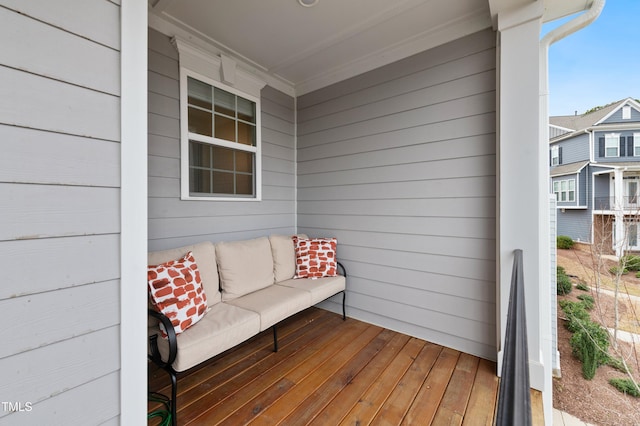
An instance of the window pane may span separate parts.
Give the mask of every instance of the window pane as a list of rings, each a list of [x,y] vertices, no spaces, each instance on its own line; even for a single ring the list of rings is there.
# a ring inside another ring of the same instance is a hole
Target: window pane
[[[190,192],[203,193],[211,193],[211,170],[206,170],[190,168]]]
[[[248,195],[253,195],[253,175],[236,174],[236,188],[237,194]]]
[[[575,201],[575,191],[571,190],[570,192],[569,190],[568,197],[568,201]]]
[[[213,193],[228,194],[234,194],[234,177],[233,173],[221,172],[213,172]]]
[[[233,150],[227,148],[217,147],[213,147],[213,169],[232,171],[234,170]]]
[[[211,146],[206,144],[190,141],[189,146],[190,166],[202,167],[211,168]]]
[[[569,186],[569,190],[574,190],[575,188],[575,180],[569,180],[568,182]]]
[[[568,181],[561,181],[561,187],[562,191],[566,191],[567,189]]]
[[[555,192],[559,192],[559,181],[555,181],[554,183],[553,181],[553,191]]]
[[[255,146],[255,126],[241,122],[238,122],[238,142],[246,145]]]
[[[215,88],[214,90],[215,112],[218,113],[227,115],[235,118],[235,113],[236,107],[235,102],[236,96],[233,94],[218,88]]]
[[[253,153],[240,151],[235,151],[236,158],[236,162],[235,166],[236,166],[235,170],[238,172],[253,173],[253,157],[254,157]]]
[[[628,227],[628,245],[632,247],[634,247],[638,246],[638,232],[637,224],[635,223],[631,223]]]
[[[244,98],[238,97],[237,99],[238,107],[237,105],[238,111],[238,118],[244,121],[247,121],[252,123],[256,123],[255,116],[255,103]]]
[[[188,112],[188,128],[189,132],[196,133],[202,135],[208,136],[212,136],[212,117],[211,113],[194,108],[189,107]]]
[[[188,80],[188,104],[199,106],[209,110],[211,110],[212,106],[212,86],[189,77]]]
[[[235,120],[231,119],[219,115],[215,115],[215,138],[223,139],[229,141],[236,142],[235,127]]]

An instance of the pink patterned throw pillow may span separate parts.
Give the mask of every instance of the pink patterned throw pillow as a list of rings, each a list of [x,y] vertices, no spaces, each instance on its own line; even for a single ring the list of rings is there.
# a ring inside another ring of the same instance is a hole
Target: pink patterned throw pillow
[[[197,322],[203,317],[207,309],[206,296],[202,286],[200,274],[192,252],[188,252],[182,259],[169,261],[159,265],[148,265],[148,284],[151,301],[154,307],[170,319],[175,329],[176,334],[180,334]],[[163,337],[167,337],[164,327],[160,322],[160,327]]]
[[[294,278],[311,278],[332,277],[337,275],[337,267],[336,252],[337,242],[336,238],[321,238],[303,239],[293,236],[293,240],[296,254],[296,273]]]

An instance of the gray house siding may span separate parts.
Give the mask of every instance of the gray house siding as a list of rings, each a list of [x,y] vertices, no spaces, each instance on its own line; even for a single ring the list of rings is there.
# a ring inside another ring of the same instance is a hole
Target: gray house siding
[[[6,266],[0,291],[0,309],[8,320],[0,330],[0,372],[0,401],[22,405],[31,403],[31,411],[10,412],[4,406],[0,408],[0,425],[43,424],[85,425],[90,424],[117,424],[119,420],[120,318],[120,79],[120,8],[117,3],[103,0],[71,0],[60,6],[42,7],[43,3],[18,0],[2,0],[0,10],[0,35],[4,41],[0,46],[0,142],[7,147],[0,156],[0,257]]]
[[[149,250],[156,250],[176,247],[204,240],[218,241],[246,239],[274,233],[291,234],[295,229],[295,104],[292,98],[268,86],[263,89],[261,94],[262,120],[262,178],[263,190],[262,201],[184,201],[180,199],[179,65],[177,52],[169,38],[154,30],[149,31],[149,137],[148,141],[149,161]]]
[[[614,112],[611,116],[604,120],[602,124],[607,124],[635,122],[640,122],[640,111],[636,110],[635,108],[631,107],[631,115],[630,119],[623,119],[622,117],[623,109],[621,108]]]
[[[590,210],[586,210],[564,209],[558,208],[557,217],[557,234],[571,237],[574,241],[591,242],[591,222],[592,218]]]
[[[582,134],[550,145],[549,147],[558,146],[562,149],[560,165],[573,163],[581,161],[585,161],[590,159],[589,144],[589,134]]]
[[[594,208],[597,210],[606,209],[610,207],[610,187],[611,175],[607,173],[607,174],[594,175]]]
[[[495,192],[496,146],[495,123],[495,33],[487,30],[298,98],[298,230],[314,236],[337,236],[338,256],[348,267],[347,299],[348,315],[487,358],[495,358],[495,249]],[[327,303],[327,308],[337,310],[339,305]]]
[[[589,186],[590,184],[588,177],[588,167],[584,167],[580,172],[578,176],[578,206],[587,206],[589,201],[588,198],[591,190]]]

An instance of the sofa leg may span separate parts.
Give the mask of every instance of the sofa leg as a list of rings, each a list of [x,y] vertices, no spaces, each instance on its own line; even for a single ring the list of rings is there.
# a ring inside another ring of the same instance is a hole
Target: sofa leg
[[[172,370],[168,371],[171,378],[172,386],[170,406],[171,412],[171,422],[172,426],[177,426],[177,406],[176,408],[177,400],[177,377],[175,371]]]
[[[277,328],[275,324],[272,328],[273,328],[274,347],[274,352],[278,352],[278,347],[277,332]]]
[[[343,321],[346,320],[346,291],[342,291],[343,296],[342,305],[343,317]]]

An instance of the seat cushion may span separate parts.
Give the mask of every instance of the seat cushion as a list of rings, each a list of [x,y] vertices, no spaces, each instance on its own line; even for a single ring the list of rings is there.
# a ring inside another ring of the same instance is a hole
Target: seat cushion
[[[283,286],[285,286],[307,291],[311,294],[311,305],[314,305],[346,289],[346,280],[344,276],[339,275],[334,277],[317,278],[293,279],[283,281],[277,284]]]
[[[255,312],[260,315],[261,323],[260,329],[262,331],[290,316],[311,306],[311,301],[310,292],[292,287],[273,285],[266,288],[259,290],[247,295],[225,302],[235,306]]]
[[[222,292],[222,300],[228,301],[274,284],[274,269],[270,243],[267,237],[261,237],[256,239],[230,242],[218,242],[215,247]]]
[[[210,240],[192,245],[168,250],[148,252],[148,265],[156,265],[177,259],[182,257],[191,251],[199,270],[203,288],[207,298],[207,304],[210,306],[221,301],[221,295],[219,291],[219,283],[217,270],[215,249],[213,244]]]
[[[269,236],[274,264],[274,274],[276,283],[293,278],[295,274],[296,266],[296,258],[294,245],[292,235],[274,235]],[[307,239],[308,237],[303,234],[298,234],[297,238]]]
[[[178,372],[186,370],[212,357],[245,341],[260,332],[260,318],[257,313],[224,303],[219,303],[212,307],[199,322],[177,336],[178,350],[177,357],[172,366]],[[167,358],[169,350],[167,338],[158,337],[158,346],[163,359]]]

